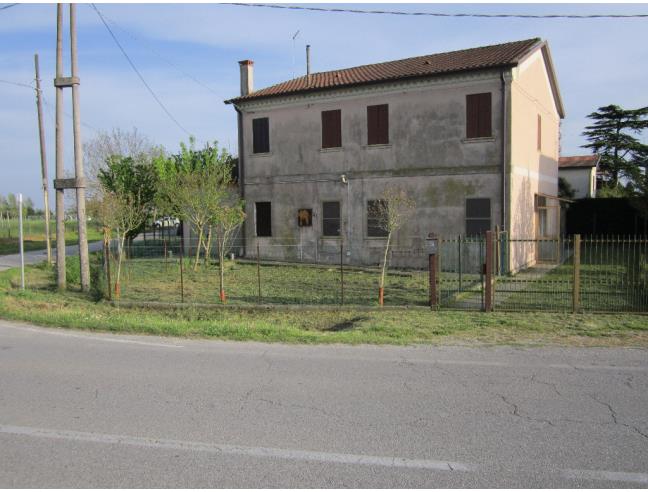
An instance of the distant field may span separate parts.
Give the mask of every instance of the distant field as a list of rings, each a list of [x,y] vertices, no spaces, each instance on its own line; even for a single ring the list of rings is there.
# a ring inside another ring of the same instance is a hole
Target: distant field
[[[24,241],[24,247],[25,251],[32,251],[46,248],[45,233],[45,221],[41,219],[27,219],[23,221]],[[13,254],[19,252],[18,238],[19,234],[18,229],[18,219],[2,219],[0,222],[0,255]],[[76,221],[66,221],[66,244],[74,244],[78,239]],[[101,240],[101,233],[89,224],[88,231],[88,241]],[[55,221],[50,221],[50,232],[53,246],[55,239]]]

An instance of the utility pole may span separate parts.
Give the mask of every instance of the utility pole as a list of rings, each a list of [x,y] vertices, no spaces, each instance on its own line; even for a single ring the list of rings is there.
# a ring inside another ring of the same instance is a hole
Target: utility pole
[[[64,179],[63,126],[63,86],[58,84],[63,75],[62,41],[63,31],[63,5],[59,3],[57,6],[57,34],[56,57],[56,78],[54,84],[56,88],[56,124],[55,128],[56,138],[56,148],[55,152],[56,168],[55,195],[56,193],[56,240],[57,286],[60,291],[66,288],[66,257],[65,253],[64,194],[64,188],[57,186],[60,181]]]
[[[43,123],[42,102],[42,98],[40,86],[39,63],[38,53],[34,55],[35,69],[36,94],[40,149],[42,184],[44,204],[45,224],[46,247],[48,264],[52,264],[50,226],[49,196],[48,187],[48,174],[45,145],[45,139]]]
[[[64,189],[76,189],[78,230],[79,240],[79,255],[82,291],[89,291],[90,283],[85,202],[85,185],[80,127],[79,83],[77,57],[76,18],[76,6],[70,3],[71,77],[63,77],[62,41],[63,31],[63,5],[57,4],[57,49],[56,78],[54,82],[56,89],[56,178],[54,184],[56,192],[57,240],[57,262],[58,284],[59,289],[64,289],[66,285],[65,266]],[[72,87],[75,177],[71,179],[64,179],[63,128],[63,88]]]
[[[80,273],[82,291],[88,292],[90,288],[89,258],[87,238],[87,224],[86,217],[84,171],[83,166],[83,154],[81,138],[79,90],[77,51],[76,20],[76,4],[70,4],[70,32],[71,54],[71,74],[73,81],[72,88],[74,152],[77,204],[77,216],[79,243]]]

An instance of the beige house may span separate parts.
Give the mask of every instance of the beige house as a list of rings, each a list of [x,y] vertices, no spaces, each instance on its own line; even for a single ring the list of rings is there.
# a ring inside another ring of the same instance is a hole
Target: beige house
[[[441,236],[478,235],[497,226],[518,238],[558,235],[558,221],[548,216],[546,206],[557,197],[559,126],[564,111],[547,42],[534,39],[311,74],[255,91],[253,84],[253,61],[240,61],[241,95],[228,101],[238,112],[240,180],[247,216],[243,233],[246,250],[255,254],[257,243],[267,257],[321,261],[338,261],[342,242],[347,263],[378,264],[385,239],[372,206],[390,185],[403,189],[416,201],[416,213],[395,237],[395,251],[425,251],[425,239],[430,232]],[[533,261],[535,251],[512,246],[509,266],[515,270]]]
[[[559,162],[559,177],[564,179],[570,184],[574,191],[574,199],[587,198],[595,198],[596,194],[596,180],[598,165],[600,158],[598,154],[593,155],[560,157]]]

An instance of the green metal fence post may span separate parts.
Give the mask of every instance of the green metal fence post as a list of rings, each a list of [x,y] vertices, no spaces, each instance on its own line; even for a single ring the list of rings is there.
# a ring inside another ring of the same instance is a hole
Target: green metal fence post
[[[574,313],[578,312],[580,305],[580,259],[581,239],[580,234],[575,234],[573,241],[574,252],[573,255],[573,279],[572,302],[572,312]]]

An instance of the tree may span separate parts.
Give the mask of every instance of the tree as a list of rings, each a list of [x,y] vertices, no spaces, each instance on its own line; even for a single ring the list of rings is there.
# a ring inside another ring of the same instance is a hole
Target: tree
[[[575,191],[569,182],[563,177],[558,177],[558,197],[568,199],[574,199]]]
[[[130,157],[137,161],[144,159],[150,160],[165,153],[163,147],[154,144],[147,136],[141,135],[135,127],[131,130],[113,129],[109,132],[101,131],[93,138],[84,143],[84,161],[86,173],[87,189],[87,195],[89,199],[100,190],[99,171],[105,168],[110,158],[114,156]]]
[[[583,133],[589,143],[583,146],[602,156],[601,157],[599,166],[606,176],[607,186],[614,188],[619,188],[621,178],[632,180],[636,176],[637,168],[636,156],[648,151],[648,145],[641,143],[637,137],[644,129],[648,128],[648,107],[631,110],[627,110],[615,105],[609,105],[600,108],[587,116],[594,121]]]
[[[416,202],[408,196],[405,190],[394,186],[389,186],[384,192],[379,200],[376,200],[370,210],[371,215],[377,218],[378,226],[387,234],[381,270],[379,286],[379,305],[383,307],[384,301],[384,284],[389,250],[391,245],[391,241],[395,233],[409,218],[413,213],[416,206]]]
[[[221,301],[225,302],[226,298],[224,286],[224,274],[225,256],[231,244],[230,243],[233,234],[242,223],[245,218],[244,207],[244,203],[233,189],[230,189],[228,194],[227,190],[222,196],[220,202],[217,206],[211,223],[215,227],[218,252],[219,256],[219,277],[220,285],[219,296]]]
[[[211,246],[212,228],[218,221],[217,217],[222,215],[223,206],[231,200],[233,178],[232,173],[232,158],[225,149],[219,149],[217,143],[207,143],[202,150],[195,149],[195,140],[191,138],[188,146],[181,142],[181,152],[169,158],[161,157],[155,160],[155,164],[159,181],[159,188],[157,202],[160,209],[190,223],[198,237],[193,270],[197,271],[201,249],[205,250],[205,259],[207,262]]]

